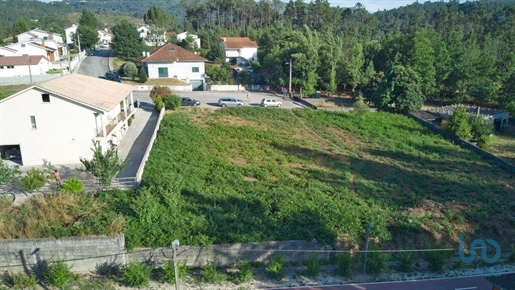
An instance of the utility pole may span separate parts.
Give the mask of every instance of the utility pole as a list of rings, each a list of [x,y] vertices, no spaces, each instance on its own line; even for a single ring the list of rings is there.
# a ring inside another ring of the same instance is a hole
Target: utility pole
[[[29,69],[30,81],[30,85],[34,84],[33,83],[32,75],[31,70],[31,63],[30,56],[27,54],[28,65]]]
[[[292,91],[292,59],[290,56],[289,67],[289,90],[290,98],[294,97],[293,96]]]
[[[176,259],[176,253],[179,249],[179,239],[178,241],[177,239],[172,242],[173,254],[174,275],[175,277],[175,289],[178,290],[179,290],[179,280],[178,269]]]
[[[80,40],[80,35],[81,34],[77,33],[78,41],[78,49],[79,47],[78,59],[80,60],[81,49]]]

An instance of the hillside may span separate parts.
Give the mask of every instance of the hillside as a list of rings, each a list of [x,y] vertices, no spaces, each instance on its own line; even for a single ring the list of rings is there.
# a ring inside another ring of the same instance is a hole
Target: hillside
[[[156,246],[167,240],[160,235],[179,237],[188,244],[247,242],[272,240],[313,239],[328,243],[338,241],[351,247],[359,247],[364,239],[366,222],[373,223],[372,240],[384,247],[399,248],[422,248],[434,243],[456,245],[459,233],[464,233],[470,238],[494,238],[504,245],[512,243],[515,208],[510,196],[515,190],[512,176],[469,151],[460,148],[431,133],[407,117],[385,113],[361,115],[303,110],[275,110],[256,108],[238,108],[213,111],[196,110],[169,114],[165,116],[144,173],[141,192],[131,208],[146,207],[132,212],[126,235],[132,245]],[[127,196],[120,195],[114,198],[131,205]]]

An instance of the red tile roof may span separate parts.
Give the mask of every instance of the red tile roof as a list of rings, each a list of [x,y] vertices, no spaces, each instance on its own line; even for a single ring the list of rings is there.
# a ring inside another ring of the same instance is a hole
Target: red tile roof
[[[205,62],[208,60],[203,57],[199,55],[189,51],[181,47],[171,43],[167,43],[151,51],[149,56],[140,58],[140,61],[145,62],[176,62],[174,61],[183,62],[193,61],[198,62]]]
[[[222,37],[221,40],[225,49],[238,49],[248,47],[256,47],[257,49],[258,45],[257,42],[251,40],[247,37]]]
[[[43,56],[3,56],[1,57],[0,58],[0,66],[11,66],[28,65],[29,63],[29,57],[30,59],[30,63],[31,65],[35,65],[40,63],[42,59],[47,59]]]

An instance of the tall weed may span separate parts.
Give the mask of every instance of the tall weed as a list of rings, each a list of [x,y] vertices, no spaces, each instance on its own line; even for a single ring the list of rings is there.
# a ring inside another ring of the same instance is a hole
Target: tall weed
[[[315,277],[319,276],[321,271],[322,271],[322,267],[318,258],[318,255],[315,253],[311,253],[309,257],[304,263],[306,267],[306,275],[314,278]]]
[[[132,262],[127,265],[123,270],[121,275],[118,279],[118,281],[127,286],[132,287],[137,287],[148,286],[150,281],[150,276],[152,271],[152,267],[144,263],[138,262]]]
[[[355,260],[351,253],[342,253],[337,256],[337,266],[335,272],[339,275],[345,276],[346,277],[350,276],[352,269],[355,264]]]
[[[79,278],[79,275],[73,273],[66,263],[60,261],[55,262],[49,265],[44,273],[45,282],[52,286],[59,288],[63,288],[63,287],[68,285],[70,282],[75,281]]]
[[[269,277],[277,279],[281,279],[285,276],[285,271],[284,266],[286,265],[286,261],[284,256],[282,255],[274,255],[269,258],[269,259],[266,264],[266,273]]]

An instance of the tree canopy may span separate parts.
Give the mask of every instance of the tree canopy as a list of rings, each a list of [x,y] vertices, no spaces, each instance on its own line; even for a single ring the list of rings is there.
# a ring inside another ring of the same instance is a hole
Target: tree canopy
[[[135,59],[142,55],[143,47],[143,43],[134,24],[131,23],[126,20],[122,20],[117,24],[113,27],[112,31],[114,35],[111,44],[114,54],[129,59]]]

